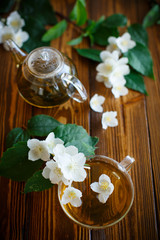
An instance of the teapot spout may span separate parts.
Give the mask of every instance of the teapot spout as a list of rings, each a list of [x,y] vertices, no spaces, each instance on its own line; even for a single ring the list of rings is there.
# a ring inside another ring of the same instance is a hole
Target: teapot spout
[[[11,52],[16,63],[17,67],[22,64],[27,55],[26,53],[19,48],[13,40],[10,39],[5,41],[5,46],[8,51],[12,51]]]

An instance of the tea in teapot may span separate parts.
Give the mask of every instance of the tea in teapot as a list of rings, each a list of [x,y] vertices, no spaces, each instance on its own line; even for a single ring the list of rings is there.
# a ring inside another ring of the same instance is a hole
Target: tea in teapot
[[[26,102],[37,107],[47,108],[55,106],[63,103],[67,101],[70,97],[79,102],[84,102],[87,98],[87,94],[85,88],[82,84],[77,77],[77,73],[76,68],[72,61],[68,57],[57,50],[51,47],[41,47],[34,50],[28,54],[28,55],[18,48],[16,44],[11,40],[7,40],[5,44],[6,44],[8,48],[13,54],[15,58],[17,65],[18,69],[17,78],[17,84],[19,92]]]

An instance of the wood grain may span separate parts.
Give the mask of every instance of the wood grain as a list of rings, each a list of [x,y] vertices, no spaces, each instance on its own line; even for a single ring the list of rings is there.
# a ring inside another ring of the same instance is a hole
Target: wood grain
[[[57,196],[57,188],[55,185],[52,189],[37,193],[23,194],[24,183],[19,183],[0,177],[0,235],[2,240],[48,240],[54,239],[59,240],[104,240],[108,239],[117,240],[124,240],[159,239],[160,219],[160,160],[160,126],[159,122],[160,116],[160,80],[159,63],[160,61],[159,26],[154,26],[148,29],[150,50],[154,61],[154,70],[156,81],[146,78],[145,81],[149,95],[150,96],[146,97],[138,92],[130,91],[128,95],[119,99],[115,99],[111,93],[110,89],[106,89],[103,84],[95,81],[96,71],[96,63],[79,56],[74,49],[67,45],[66,42],[78,36],[78,31],[71,23],[62,37],[56,40],[52,41],[51,45],[69,56],[74,62],[78,70],[79,78],[85,86],[90,97],[83,105],[70,100],[66,103],[58,107],[51,109],[40,109],[29,105],[19,96],[16,85],[16,72],[15,65],[9,53],[0,46],[0,105],[1,109],[0,126],[0,137],[1,155],[5,148],[5,142],[6,136],[12,128],[17,127],[26,126],[28,120],[33,116],[39,114],[47,114],[55,118],[62,123],[75,123],[82,126],[93,136],[99,137],[98,148],[95,153],[106,155],[120,162],[127,154],[135,157],[136,161],[130,173],[133,180],[135,193],[134,202],[130,211],[122,221],[114,226],[104,230],[90,230],[80,227],[72,222],[63,212],[59,204]],[[96,20],[102,15],[108,16],[114,13],[121,13],[127,16],[131,23],[141,23],[150,6],[149,1],[141,0],[133,0],[129,1],[119,0],[112,0],[108,1],[104,0],[88,0],[87,3],[89,18]],[[96,93],[105,96],[104,111],[117,111],[119,124],[117,128],[109,128],[106,130],[102,130],[101,123],[101,118],[102,114],[91,111],[89,107],[89,100]],[[67,16],[70,12],[73,6],[74,0],[62,0],[56,1],[52,0],[51,2],[55,10]],[[89,47],[86,38],[78,47],[83,48]]]

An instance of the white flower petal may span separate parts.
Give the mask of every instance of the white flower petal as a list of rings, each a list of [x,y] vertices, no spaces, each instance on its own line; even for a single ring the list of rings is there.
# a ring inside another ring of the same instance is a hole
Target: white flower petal
[[[100,195],[99,193],[97,197],[98,199],[101,203],[106,203],[107,199],[108,201],[109,195],[108,193],[108,195],[106,194],[100,193]]]
[[[55,162],[52,160],[46,162],[46,166],[50,169],[53,169],[55,165]]]
[[[56,168],[52,169],[52,171],[50,171],[49,180],[50,178],[51,183],[56,184],[57,184],[61,181],[62,181],[63,174],[62,173],[60,168],[57,167],[59,166],[55,167]]]
[[[99,82],[103,82],[104,80],[103,76],[98,73],[96,76],[96,80]]]
[[[51,140],[51,142],[54,141],[55,137],[55,135],[52,131],[51,134],[50,132],[46,138],[46,142],[49,143]]]
[[[127,32],[125,33],[121,36],[121,37],[127,40],[130,40],[131,39],[131,35]]]
[[[46,163],[47,167],[50,167],[47,169],[50,169],[49,178],[51,182],[51,183],[56,184],[58,184],[61,180],[62,182],[63,175],[61,169],[59,168],[57,163],[52,160]]]
[[[27,145],[30,149],[29,154],[28,152],[28,156],[29,160],[33,160],[34,161],[40,159],[46,161],[48,161],[50,157],[50,155],[48,151],[46,142],[44,141],[40,141],[36,139],[32,139],[27,141]]]
[[[77,165],[77,166],[81,167],[84,166],[85,162],[86,162],[86,158],[84,154],[83,153],[79,153],[77,154],[72,157],[72,161],[74,161]]]
[[[110,76],[109,81],[110,79],[110,81],[113,86],[118,84],[119,85],[125,85],[126,83],[126,79],[125,81],[124,75],[125,75],[129,74],[130,70],[128,65],[119,65],[121,66],[117,66]]]
[[[48,167],[45,167],[42,172],[42,176],[46,179],[48,179],[49,178],[50,170]]]
[[[50,154],[49,154],[47,146],[45,141],[40,141],[39,150],[40,152],[40,156],[41,160],[46,161],[48,161],[50,158]]]
[[[63,154],[55,155],[54,158],[55,162],[56,161],[58,165],[61,169],[70,168],[71,168],[71,165],[72,159],[71,155],[70,155],[66,153],[61,153]]]
[[[70,179],[76,182],[83,182],[85,179],[87,175],[85,170],[83,169],[85,168],[80,168],[76,169],[76,170],[72,172],[72,179]]]
[[[108,182],[109,185],[111,182],[110,177],[108,175],[104,174],[102,174],[99,178],[99,184],[101,184],[103,182]]]
[[[84,181],[85,177],[86,179],[86,172],[84,169],[84,165],[86,161],[86,158],[84,154],[82,153],[78,153],[78,148],[75,148],[77,147],[71,145],[71,146],[65,148],[64,146],[57,145],[54,149],[54,155],[55,153],[54,159],[58,165],[58,166],[61,170],[65,179],[69,181],[77,181],[79,182]]]
[[[91,109],[97,112],[103,112],[103,107],[100,105],[104,103],[105,99],[103,96],[98,96],[100,95],[96,94],[91,98],[90,103],[90,105]]]
[[[83,153],[78,153],[77,155],[71,156],[67,154],[64,154],[63,157],[63,161],[59,162],[58,163],[58,164],[61,168],[62,172],[64,176],[67,180],[77,181],[80,182],[84,180],[86,176],[86,171],[84,170],[84,166],[86,159]]]
[[[136,45],[135,41],[131,40],[131,37],[129,33],[127,33],[123,34],[120,38],[119,36],[116,40],[117,45],[119,48],[123,53],[128,51],[130,49],[136,46]]]
[[[111,73],[112,73],[116,66],[116,61],[113,59],[106,59],[104,63],[99,64],[96,69],[97,71],[101,73],[101,75],[108,77],[109,77]]]
[[[66,147],[65,152],[72,156],[76,155],[77,153],[78,155],[78,148],[74,146],[71,145],[71,146]]]
[[[6,40],[10,39],[14,40],[14,32],[12,28],[8,26],[4,26],[1,30],[0,28],[1,32],[0,30],[0,43],[4,43]],[[7,48],[6,50],[8,50]]]
[[[120,96],[124,96],[128,94],[128,90],[125,86],[121,85],[118,85],[118,84],[114,86],[113,87],[111,91],[113,94],[115,98],[119,98]]]
[[[82,203],[80,198],[82,197],[82,192],[79,190],[73,187],[69,187],[67,188],[66,188],[63,194],[61,202],[63,204],[71,203],[72,206],[76,207],[80,207]]]
[[[79,207],[83,204],[82,203],[81,199],[77,198],[75,200],[74,198],[71,202],[71,205],[75,207]]]
[[[104,82],[104,84],[107,88],[111,88],[112,86],[112,84],[110,82],[108,77],[104,76],[100,73],[99,72],[96,76],[96,80],[99,82]]]
[[[124,65],[128,63],[128,58],[127,57],[124,57],[120,58],[117,62],[118,65]]]
[[[99,183],[98,182],[94,182],[90,184],[90,186],[92,190],[93,191],[99,193],[101,193],[101,188],[100,190]]]
[[[0,28],[1,30],[4,26],[3,22],[0,21]]]
[[[37,139],[29,139],[27,142],[27,146],[31,149],[32,149],[36,148],[40,141]]]
[[[53,132],[51,132],[47,137],[45,141],[46,141],[48,149],[48,151],[52,154],[53,154],[53,150],[56,145],[59,144],[64,144],[64,143],[61,139],[57,138],[55,138],[55,136]]]
[[[27,32],[23,31],[20,29],[14,36],[14,40],[16,44],[20,47],[22,47],[23,43],[29,39],[29,34]]]
[[[108,38],[108,40],[109,44],[113,44],[116,43],[116,37],[111,36],[111,37]]]
[[[111,182],[108,187],[106,193],[107,191],[107,194],[111,195],[114,190],[114,186]]]
[[[117,112],[110,111],[109,113],[108,111],[102,114],[102,127],[103,129],[107,129],[108,125],[110,127],[114,127],[118,125],[118,120],[115,118],[117,114]]]
[[[119,58],[119,52],[115,50],[115,51],[112,52],[112,53],[109,51],[102,51],[100,54],[100,58],[103,60],[101,61],[105,61],[107,59],[114,59],[116,62]]]
[[[59,138],[55,138],[54,140],[55,146],[58,144],[64,144],[64,141]]]
[[[126,81],[124,77],[123,76],[119,76],[119,79],[117,76],[117,78],[113,75],[111,78],[112,85],[113,87],[117,87],[122,86],[123,87],[126,83]]]
[[[30,150],[28,153],[28,159],[34,161],[39,160],[40,159],[40,155],[38,150],[37,152],[36,148],[35,150]]]
[[[57,144],[53,150],[53,154],[56,156],[61,155],[65,153],[65,146],[62,144]]]
[[[119,55],[119,57],[121,53],[119,47],[117,45],[116,38],[111,36],[111,37],[108,38],[109,45],[108,45],[106,49],[108,50],[106,51],[112,52],[116,50],[117,52],[118,50]]]
[[[105,174],[102,174],[99,178],[99,182],[95,182],[90,185],[91,189],[95,192],[100,193],[97,196],[98,200],[103,203],[105,203],[107,200],[109,196],[113,192],[114,188],[113,184],[112,184],[109,176]]]
[[[16,32],[24,26],[25,24],[24,20],[23,20],[17,11],[12,12],[8,17],[7,20],[7,25],[13,28],[15,32]]]

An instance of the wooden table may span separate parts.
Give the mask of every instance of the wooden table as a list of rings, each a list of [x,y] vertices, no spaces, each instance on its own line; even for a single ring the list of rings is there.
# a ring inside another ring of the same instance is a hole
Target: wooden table
[[[131,209],[125,218],[118,224],[105,230],[92,230],[90,231],[75,224],[64,214],[58,202],[56,186],[49,190],[37,193],[23,194],[24,183],[19,183],[0,177],[0,240],[19,240],[17,239],[39,240],[53,239],[60,240],[83,240],[91,239],[94,240],[103,240],[107,239],[120,240],[143,240],[154,240],[158,239],[160,227],[160,131],[160,70],[159,72],[160,52],[159,35],[160,29],[159,25],[148,28],[150,50],[154,61],[154,70],[156,82],[146,77],[145,81],[149,95],[146,97],[142,94],[130,90],[127,96],[115,99],[111,93],[110,89],[106,89],[104,85],[95,81],[96,71],[96,63],[79,56],[66,42],[76,37],[78,33],[76,29],[70,24],[68,29],[61,38],[52,42],[52,46],[67,54],[76,64],[80,78],[87,90],[89,97],[88,101],[83,104],[77,103],[70,100],[66,103],[58,107],[51,109],[39,109],[28,104],[18,95],[16,84],[16,71],[15,64],[12,60],[11,55],[0,46],[0,102],[1,112],[0,123],[1,131],[0,140],[1,152],[5,151],[5,142],[6,136],[12,128],[17,127],[25,126],[31,117],[38,114],[47,114],[55,118],[62,123],[75,123],[84,127],[90,135],[99,137],[98,148],[95,153],[105,155],[120,161],[128,154],[135,157],[136,162],[131,171],[131,176],[133,180],[135,191],[135,197]],[[96,20],[102,15],[108,16],[114,13],[121,13],[127,16],[131,23],[141,23],[143,18],[150,8],[149,1],[144,0],[138,1],[132,0],[128,1],[120,0],[112,0],[108,1],[102,0],[87,0],[87,7],[90,18]],[[104,107],[104,111],[109,111],[113,110],[117,111],[119,124],[117,128],[110,128],[103,130],[101,126],[101,114],[93,112],[89,107],[89,99],[96,93],[100,94],[106,97]],[[73,0],[59,1],[52,1],[55,10],[67,16],[73,5]],[[87,39],[78,47],[82,48],[89,47]]]

